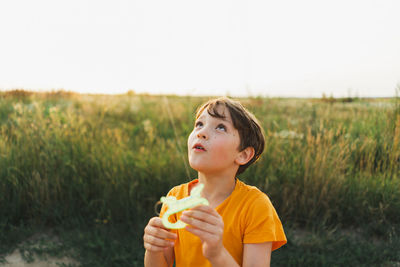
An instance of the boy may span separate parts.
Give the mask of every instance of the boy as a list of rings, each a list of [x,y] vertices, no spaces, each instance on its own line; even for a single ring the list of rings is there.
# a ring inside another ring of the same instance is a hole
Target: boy
[[[188,183],[174,187],[167,195],[180,199],[190,195],[190,190],[198,183],[205,184],[201,195],[208,200],[209,206],[202,205],[173,215],[169,219],[175,222],[179,219],[187,224],[186,228],[170,231],[164,227],[159,217],[151,218],[144,231],[145,267],[158,266],[172,266],[175,261],[176,267],[187,266],[270,266],[271,251],[278,248],[286,243],[286,238],[280,221],[268,197],[255,187],[246,185],[235,177],[258,159],[263,151],[265,142],[262,129],[255,117],[238,102],[227,98],[220,98],[206,102],[197,112],[195,126],[188,139],[188,153],[190,166],[198,172],[198,178]],[[160,218],[168,207],[164,205],[161,211]]]

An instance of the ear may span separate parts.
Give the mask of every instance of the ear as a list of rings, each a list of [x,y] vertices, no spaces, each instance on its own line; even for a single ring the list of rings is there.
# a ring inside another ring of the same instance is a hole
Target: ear
[[[241,151],[240,151],[235,160],[235,162],[239,165],[244,165],[250,161],[253,157],[255,153],[255,151],[253,147],[248,147]]]

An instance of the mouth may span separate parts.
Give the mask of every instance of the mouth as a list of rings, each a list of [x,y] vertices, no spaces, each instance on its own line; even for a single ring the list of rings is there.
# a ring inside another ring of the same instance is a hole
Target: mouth
[[[193,148],[194,149],[197,151],[206,151],[206,149],[200,144],[198,143],[194,145]]]

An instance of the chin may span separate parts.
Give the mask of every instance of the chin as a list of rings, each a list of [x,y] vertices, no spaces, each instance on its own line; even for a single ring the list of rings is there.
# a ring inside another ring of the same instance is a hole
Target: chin
[[[196,164],[189,161],[189,164],[191,168],[197,171],[200,171],[201,167],[201,166],[198,165],[200,164]]]
[[[191,168],[199,172],[206,172],[208,168],[202,164],[198,164],[197,162],[197,164],[189,161],[189,164]]]
[[[209,167],[211,166],[206,166],[198,164],[199,165],[194,164],[190,164],[191,168],[195,170],[200,173],[207,174],[216,174],[214,173],[221,171],[217,169],[213,169]]]

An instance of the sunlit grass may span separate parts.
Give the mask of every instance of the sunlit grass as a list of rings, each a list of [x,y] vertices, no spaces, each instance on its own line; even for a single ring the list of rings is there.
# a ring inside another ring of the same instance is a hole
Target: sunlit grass
[[[111,96],[91,96],[62,92],[35,94],[23,91],[0,93],[0,222],[13,225],[34,224],[53,226],[66,224],[91,225],[103,222],[110,226],[121,224],[140,228],[149,217],[154,215],[154,203],[173,186],[196,177],[196,172],[188,168],[186,140],[192,128],[196,107],[207,99],[190,97],[129,95]],[[266,149],[260,160],[246,171],[240,178],[259,187],[269,195],[281,218],[284,225],[309,228],[317,226],[347,228],[367,227],[373,234],[384,236],[400,225],[400,115],[399,99],[343,101],[249,98],[240,100],[261,120],[267,139]]]

